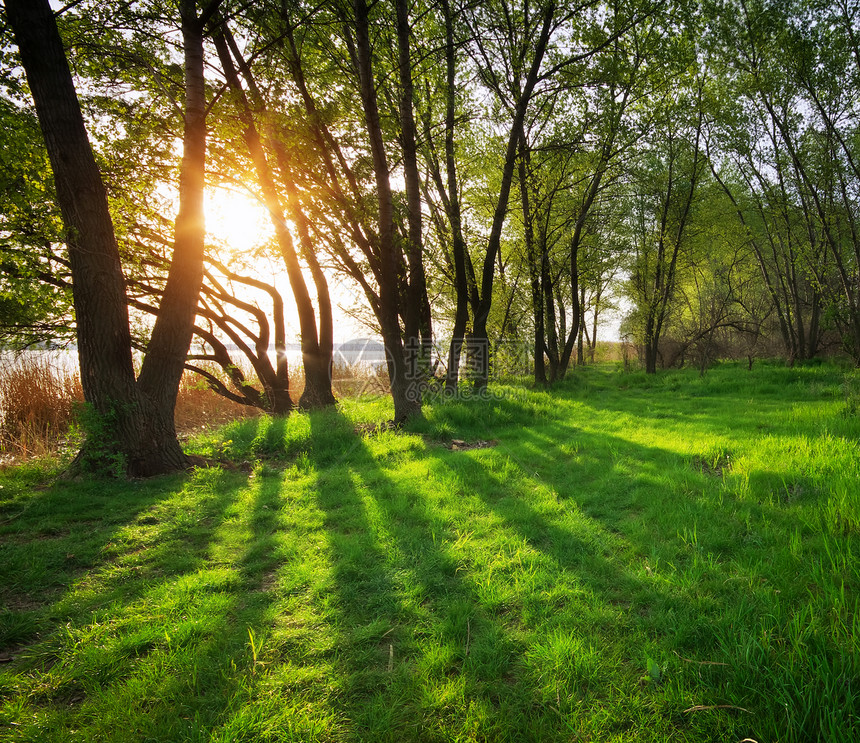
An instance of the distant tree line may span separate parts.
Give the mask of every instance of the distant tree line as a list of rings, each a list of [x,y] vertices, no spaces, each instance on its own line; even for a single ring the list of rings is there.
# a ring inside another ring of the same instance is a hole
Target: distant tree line
[[[121,458],[128,474],[150,474],[187,466],[173,427],[173,407],[182,370],[193,369],[223,395],[276,414],[334,404],[331,381],[334,334],[330,278],[338,273],[353,283],[385,345],[396,423],[420,413],[423,389],[435,374],[452,395],[466,383],[482,390],[488,383],[496,338],[529,342],[536,384],[550,384],[593,356],[601,317],[622,311],[622,328],[649,373],[668,365],[781,354],[791,363],[838,350],[860,363],[860,126],[860,6],[850,0],[583,0],[334,0],[320,4],[293,0],[139,0],[116,5],[82,0],[54,10],[47,0],[4,0],[0,53],[0,157],[0,332],[8,345],[75,337],[84,389],[99,426],[79,455],[80,462]],[[283,264],[293,297],[287,299],[254,268],[262,255],[239,255],[205,230],[203,203],[205,186],[241,187],[266,206],[274,236],[263,252]],[[299,318],[305,386],[299,401],[291,394],[284,307],[294,301]],[[443,374],[433,343],[445,342]]]

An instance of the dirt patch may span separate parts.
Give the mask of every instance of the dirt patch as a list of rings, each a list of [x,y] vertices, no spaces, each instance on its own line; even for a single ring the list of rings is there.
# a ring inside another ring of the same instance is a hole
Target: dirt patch
[[[3,596],[3,602],[4,608],[13,612],[19,612],[36,611],[42,608],[48,603],[50,603],[51,599],[38,600],[28,595],[22,594],[17,594],[10,596]]]
[[[26,647],[19,644],[13,644],[4,648],[0,648],[0,666],[14,662],[20,655],[21,651]]]
[[[465,451],[477,449],[483,449],[496,447],[498,445],[498,441],[494,440],[477,440],[469,442],[464,440],[454,439],[445,447],[453,451]]]
[[[725,474],[731,471],[732,467],[732,457],[730,453],[720,453],[715,455],[699,456],[693,457],[691,461],[691,467],[695,470],[699,471],[706,475],[713,477],[720,478]]]
[[[260,584],[260,591],[268,593],[277,585],[278,577],[276,571],[269,571],[263,575]]]

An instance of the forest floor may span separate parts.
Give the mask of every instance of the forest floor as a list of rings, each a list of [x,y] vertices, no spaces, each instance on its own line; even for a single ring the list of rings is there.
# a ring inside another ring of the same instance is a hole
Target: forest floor
[[[738,741],[857,741],[860,732],[860,375],[831,365],[798,367],[721,365],[708,372],[625,373],[615,366],[584,368],[548,392],[520,384],[495,385],[493,399],[427,403],[424,418],[400,433],[379,424],[392,414],[385,399],[346,400],[329,413],[254,418],[207,431],[188,442],[189,451],[222,462],[181,475],[132,482],[52,480],[50,466],[36,463],[0,469],[0,741]]]

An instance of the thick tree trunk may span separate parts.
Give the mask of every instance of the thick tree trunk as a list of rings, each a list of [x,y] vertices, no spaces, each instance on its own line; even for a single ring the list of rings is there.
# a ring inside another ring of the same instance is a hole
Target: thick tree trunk
[[[336,405],[336,399],[332,388],[333,376],[333,315],[328,283],[314,251],[310,236],[310,230],[306,216],[294,196],[288,196],[288,207],[299,232],[301,246],[305,260],[310,269],[316,290],[319,315],[319,334],[316,342],[303,357],[305,377],[305,386],[298,405],[303,409],[318,409]]]
[[[143,393],[134,377],[124,278],[104,186],[90,146],[73,82],[51,8],[46,0],[9,0],[5,3],[33,97],[55,178],[58,202],[63,215],[72,276],[80,370],[85,399],[92,407],[94,418],[89,424],[89,434],[75,465],[120,474],[146,476],[183,468],[189,463],[176,439],[172,417],[176,390],[161,390],[153,397]],[[195,287],[185,287],[197,305]]]
[[[13,28],[53,170],[59,204],[63,218],[72,274],[78,350],[85,399],[100,413],[107,412],[113,402],[132,402],[135,386],[124,278],[105,191],[89,142],[71,74],[48,0],[6,0],[8,20]]]
[[[205,182],[206,126],[203,31],[194,0],[181,0],[180,7],[183,40],[185,76],[185,115],[183,141],[184,150],[180,170],[180,206],[175,222],[174,251],[164,292],[159,307],[159,312],[140,372],[137,385],[142,395],[152,401],[155,415],[167,441],[175,443],[174,412],[178,390],[193,332],[203,274],[205,227],[203,206]]]
[[[353,7],[355,16],[356,54],[362,102],[370,144],[377,194],[379,229],[379,320],[386,351],[394,410],[394,422],[399,424],[421,412],[420,380],[410,376],[402,341],[399,321],[400,309],[399,292],[401,276],[394,230],[394,213],[389,171],[384,146],[372,66],[368,11],[365,0],[354,0]]]

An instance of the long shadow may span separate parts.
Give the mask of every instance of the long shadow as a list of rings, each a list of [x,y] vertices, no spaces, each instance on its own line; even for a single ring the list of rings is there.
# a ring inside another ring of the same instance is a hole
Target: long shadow
[[[416,653],[415,636],[410,630],[416,619],[402,599],[401,588],[395,583],[395,572],[386,551],[379,542],[378,525],[371,522],[362,485],[357,480],[356,469],[377,468],[360,436],[353,431],[351,423],[337,412],[311,414],[312,443],[308,461],[316,468],[316,500],[323,514],[331,573],[331,595],[321,597],[320,613],[327,616],[336,635],[337,672],[344,689],[342,717],[349,721],[348,740],[413,740],[405,731],[410,721],[420,717],[418,680],[404,670],[404,662]]]
[[[564,718],[583,698],[559,697],[553,705],[539,704],[541,681],[523,659],[527,653],[535,607],[492,605],[477,583],[484,581],[452,547],[468,530],[468,522],[460,528],[435,511],[425,492],[426,480],[436,471],[450,467],[451,454],[410,449],[409,458],[428,463],[427,477],[399,478],[396,484],[386,471],[398,468],[398,454],[379,460],[365,441],[354,436],[338,462],[320,461],[327,469],[318,481],[318,500],[326,513],[335,580],[337,619],[344,648],[345,718],[352,721],[349,740],[434,740],[453,735],[467,724],[464,710],[479,709],[477,737],[492,740],[558,740],[570,733]],[[595,545],[534,513],[514,498],[482,497],[485,508],[501,516],[502,528],[520,532],[532,545],[578,575],[610,605],[620,593],[659,594],[595,550]],[[502,485],[478,463],[459,471],[469,483],[471,476]],[[441,701],[453,693],[461,704],[454,713]],[[331,430],[331,418],[311,423],[322,433]],[[617,612],[607,611],[606,621],[618,620]],[[541,602],[539,589],[527,600]],[[566,607],[553,605],[549,612],[565,611]]]
[[[578,482],[575,470],[565,477],[554,473],[565,456],[558,446],[550,447],[548,440],[525,429],[517,431],[518,448],[525,442],[533,442],[533,446],[525,447],[528,457],[501,442],[492,453],[475,456],[464,453],[431,450],[430,455],[440,466],[477,485],[473,491],[489,509],[498,515],[505,527],[515,532],[532,548],[550,558],[558,569],[571,575],[578,584],[593,595],[603,605],[646,615],[652,607],[660,605],[668,612],[679,610],[677,597],[668,593],[654,581],[643,580],[641,567],[635,570],[636,556],[650,553],[641,549],[645,545],[632,545],[621,531],[620,517],[633,504],[627,492],[610,493],[603,484],[619,476],[604,466],[592,482]],[[592,485],[604,495],[591,510],[577,498],[577,487]],[[550,486],[556,498],[555,503],[543,496],[539,501],[531,496],[535,486]],[[572,430],[585,450],[595,448],[598,437]],[[639,475],[627,483],[630,488],[652,485],[647,476]],[[584,518],[566,519],[572,526],[564,527],[556,520],[578,510]],[[606,617],[619,622],[618,612],[610,608]],[[508,471],[504,481],[495,472],[500,468]],[[590,467],[597,469],[601,463],[596,457]],[[500,465],[501,457],[508,461]]]
[[[31,667],[30,674],[53,674],[43,694],[31,698],[36,707],[59,710],[94,739],[119,733],[108,726],[118,722],[113,713],[99,714],[101,699],[124,700],[129,730],[137,730],[141,738],[168,740],[209,739],[205,732],[226,726],[252,693],[260,670],[258,652],[271,625],[278,562],[275,550],[282,475],[269,473],[249,483],[244,476],[203,469],[187,478],[186,489],[140,502],[121,524],[147,527],[138,545],[121,539],[121,527],[108,535],[117,542],[108,552],[67,594],[52,606],[44,628],[50,632],[8,671],[23,670],[21,663]],[[101,632],[98,657],[72,648],[76,637]],[[152,626],[146,625],[146,614],[154,612]],[[173,509],[167,498],[179,498]],[[252,488],[243,499],[239,491]]]
[[[750,490],[760,494],[753,498],[740,497],[735,489],[739,484],[732,479],[730,465],[726,472],[715,471],[697,457],[694,451],[683,453],[637,443],[619,433],[596,434],[582,431],[575,434],[582,442],[582,449],[602,451],[609,454],[593,471],[586,472],[612,499],[613,483],[616,483],[613,506],[635,491],[622,492],[618,489],[619,475],[605,465],[605,459],[636,472],[639,484],[651,486],[651,495],[646,491],[642,499],[656,517],[659,504],[659,520],[678,535],[697,523],[721,526],[732,537],[714,542],[708,547],[718,554],[742,551],[751,525],[769,522],[778,525],[787,535],[797,524],[797,513],[785,508],[786,500],[784,491],[785,479],[777,472],[759,469],[749,472]],[[552,421],[541,427],[542,433],[523,431],[525,437],[543,436],[541,445],[549,455],[543,458],[547,465],[545,472],[551,472],[553,459],[558,455],[557,442],[565,440],[565,429],[569,426],[563,421]],[[604,509],[597,499],[588,497],[587,489],[579,489],[579,498],[588,512],[612,523],[614,518],[611,509]],[[647,550],[650,543],[644,533],[636,544],[640,551]],[[653,492],[655,488],[662,488],[662,497],[656,498]],[[806,497],[812,497],[813,490],[809,487]],[[642,502],[633,508],[642,510]]]
[[[282,498],[283,472],[260,473],[248,487],[251,492],[246,513],[232,513],[223,536],[213,532],[209,558],[213,578],[196,590],[200,597],[191,595],[184,611],[193,613],[198,603],[205,620],[205,627],[193,628],[176,669],[162,684],[151,688],[148,702],[140,705],[140,716],[150,728],[150,736],[164,740],[191,740],[232,739],[255,734],[254,724],[262,721],[246,712],[254,704],[265,684],[267,669],[273,659],[268,640],[276,616],[279,597],[278,571],[282,563],[279,553],[283,536],[279,534],[279,518],[285,505]],[[283,422],[275,420],[266,433],[274,439],[282,432]],[[219,564],[225,566],[227,575],[219,575]],[[237,535],[236,521],[244,527]],[[210,594],[215,601],[206,601]]]
[[[524,625],[542,624],[548,631],[584,634],[587,643],[600,643],[598,664],[622,664],[615,678],[628,678],[626,694],[642,698],[641,705],[651,706],[649,688],[635,689],[635,679],[642,671],[645,656],[630,652],[635,647],[650,647],[687,698],[719,690],[726,678],[719,666],[685,666],[672,653],[696,657],[706,662],[718,653],[720,640],[728,629],[722,606],[701,595],[709,589],[696,585],[687,590],[673,584],[664,567],[658,567],[648,544],[632,544],[624,527],[616,522],[618,512],[624,510],[628,496],[622,493],[611,507],[593,500],[593,509],[578,502],[574,471],[565,478],[547,472],[559,471],[532,455],[512,467],[499,461],[511,455],[501,442],[494,451],[464,452],[430,451],[430,457],[466,482],[478,484],[473,492],[498,516],[503,528],[515,532],[528,546],[552,562],[546,575],[555,576],[556,585],[535,585],[517,609]],[[574,710],[578,702],[593,706],[612,706],[618,701],[626,699],[614,714],[616,728],[630,732],[639,724],[629,698],[605,688],[610,676],[599,672],[591,678],[591,688],[570,680],[563,686],[558,708]],[[698,729],[698,722],[679,714],[681,706],[669,707],[665,713],[677,734]],[[741,731],[728,716],[712,723],[721,738]],[[531,495],[534,484],[549,486],[556,493],[557,503],[548,498],[535,499]],[[628,477],[628,486],[653,487],[649,477]],[[679,538],[677,534],[652,533],[652,544]],[[577,433],[586,449],[597,444],[597,437]],[[544,460],[563,455],[557,447],[545,449]],[[580,510],[584,519],[563,518],[564,511]],[[627,446],[624,452],[634,457],[640,447]],[[517,431],[518,440],[529,439],[529,431]],[[525,475],[520,483],[512,468]],[[504,480],[495,472],[506,470]]]
[[[78,581],[110,565],[114,557],[113,546],[128,527],[148,518],[147,513],[177,496],[183,488],[185,476],[172,476],[140,482],[108,481],[58,481],[18,501],[0,513],[0,606],[6,609],[3,626],[14,631],[0,632],[0,649],[25,643],[49,626],[50,617],[68,594],[67,589]]]
[[[762,550],[740,544],[742,539],[719,537],[716,543],[697,543],[695,524],[714,526],[714,522],[741,537],[749,518],[778,522],[786,535],[791,534],[792,514],[770,504],[733,502],[722,504],[720,488],[703,472],[684,471],[685,457],[669,450],[641,445],[624,437],[623,432],[593,433],[570,424],[566,411],[564,420],[549,413],[535,430],[526,425],[506,427],[495,449],[472,452],[449,452],[437,448],[429,453],[463,481],[476,484],[474,492],[500,517],[500,521],[585,586],[606,605],[621,605],[626,611],[617,622],[623,631],[633,626],[646,636],[660,638],[662,647],[708,661],[709,653],[720,652],[740,630],[755,632],[756,614],[764,608],[749,588],[760,589],[765,574],[776,579],[773,594],[788,593],[795,576],[778,567],[772,573],[762,562]],[[564,510],[582,511],[591,522],[587,531],[597,534],[594,540],[560,525]],[[526,421],[530,405],[504,399],[493,402],[500,415],[514,422]],[[660,555],[682,564],[657,567],[652,556]],[[750,690],[742,685],[734,690],[741,700]],[[730,684],[727,678],[711,687],[712,692]],[[761,669],[759,681],[766,683],[770,670]],[[540,486],[549,491],[536,498],[533,494]],[[703,585],[688,576],[706,577]],[[674,544],[675,550],[664,550],[665,543]],[[722,562],[724,557],[732,558],[730,565]],[[751,616],[742,616],[746,605]],[[743,582],[729,584],[736,577]]]
[[[574,443],[578,447],[576,472],[581,476],[584,470],[592,485],[597,485],[612,507],[604,509],[594,498],[585,497],[582,504],[594,514],[611,519],[614,509],[630,498],[631,488],[621,491],[607,486],[618,481],[617,473],[606,465],[606,452],[615,466],[626,460],[636,472],[638,482],[643,485],[672,469],[687,470],[684,477],[674,485],[668,494],[680,510],[673,511],[667,507],[665,516],[682,515],[676,522],[679,531],[699,517],[740,524],[767,518],[787,528],[794,523],[796,516],[782,506],[800,491],[809,499],[818,492],[808,481],[795,475],[787,481],[784,474],[760,469],[748,473],[752,489],[767,496],[749,500],[739,500],[732,494],[731,483],[722,489],[724,496],[731,501],[731,511],[717,510],[694,496],[698,493],[714,492],[713,487],[722,481],[722,473],[707,472],[707,464],[698,460],[695,452],[683,453],[637,443],[629,438],[622,427],[603,433],[589,432],[589,411],[612,411],[633,417],[645,427],[660,429],[659,420],[631,412],[629,404],[615,406],[601,398],[586,397],[580,390],[559,395],[561,400],[586,407],[573,413],[568,409],[561,418],[552,416],[542,420],[536,430],[526,426],[517,430],[517,443],[530,449],[529,461],[522,464],[526,470],[543,463],[541,477],[555,477],[555,483],[564,488],[576,483],[570,478],[557,476],[558,463],[570,457],[563,449]],[[516,400],[502,399],[496,405],[514,416],[521,416],[528,406]],[[689,422],[677,410],[672,416],[680,423]],[[596,460],[592,452],[604,452],[604,459]],[[599,471],[593,472],[587,465],[596,463]],[[581,429],[570,421],[584,420]],[[725,434],[727,429],[723,426],[720,433]],[[641,405],[651,405],[646,400]]]
[[[727,390],[723,380],[710,385],[707,380],[686,379],[682,377],[658,376],[644,383],[633,381],[629,386],[606,383],[601,377],[613,374],[603,370],[590,370],[580,388],[572,385],[562,385],[551,392],[562,400],[579,402],[596,411],[634,417],[654,427],[695,422],[697,427],[715,436],[725,436],[738,432],[782,435],[796,433],[798,427],[785,418],[786,404],[831,401],[831,396],[820,397],[809,392],[807,386],[834,384],[837,380],[804,379],[802,370],[768,369],[768,376],[779,370],[779,383],[766,378],[753,380],[753,384],[747,386],[745,377],[749,372],[735,369],[743,381],[739,389]],[[725,405],[734,398],[736,403],[729,416]],[[667,374],[680,375],[678,371]]]

